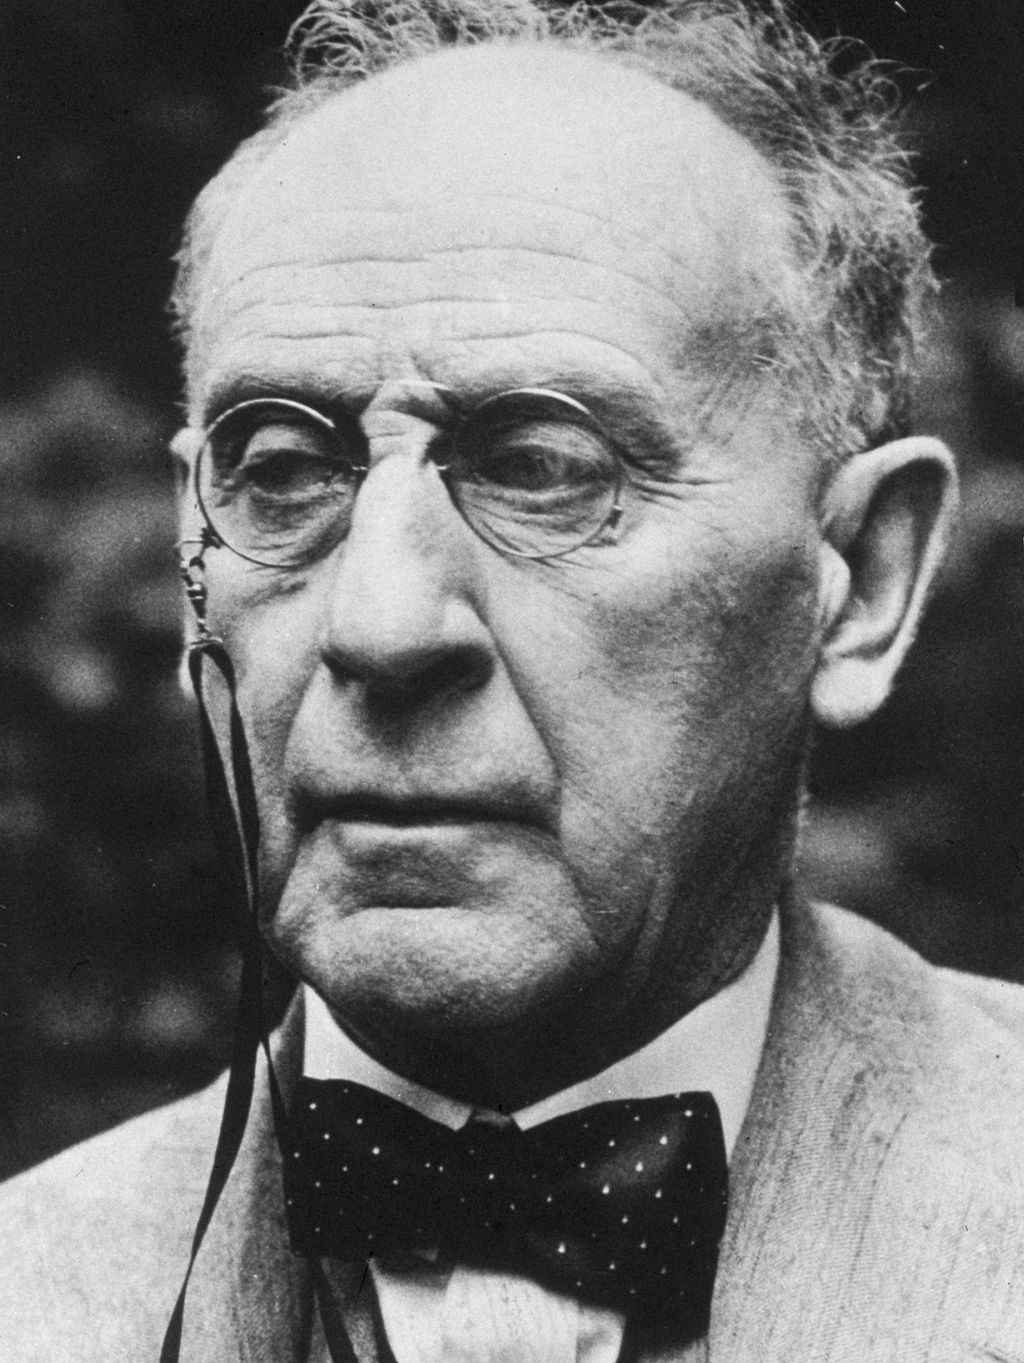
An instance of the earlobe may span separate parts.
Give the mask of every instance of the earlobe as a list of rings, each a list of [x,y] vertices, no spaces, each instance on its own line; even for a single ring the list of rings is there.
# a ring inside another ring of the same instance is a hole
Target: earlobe
[[[956,504],[956,477],[952,458],[943,443],[927,437],[910,437],[854,456],[836,473],[826,496],[819,594],[821,633],[819,657],[811,691],[811,708],[819,723],[844,728],[867,718],[883,704],[910,645],[951,528]]]

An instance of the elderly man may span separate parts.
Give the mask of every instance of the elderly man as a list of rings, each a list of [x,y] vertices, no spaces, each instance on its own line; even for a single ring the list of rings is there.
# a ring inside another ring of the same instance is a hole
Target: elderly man
[[[177,298],[188,358],[183,532],[205,681],[214,800],[224,823],[230,789],[249,859],[249,901],[267,948],[300,988],[252,1076],[259,960],[250,950],[247,1010],[210,1185],[223,1084],[68,1153],[9,1188],[3,1356],[21,1360],[581,1360],[1003,1360],[1024,1358],[1024,1174],[1016,1126],[1024,1107],[1023,999],[1012,988],[937,972],[873,926],[802,902],[790,874],[809,724],[851,725],[882,705],[912,636],[950,517],[954,473],[941,444],[903,432],[911,348],[930,276],[911,193],[869,69],[840,80],[779,8],[719,0],[650,13],[542,15],[522,0],[365,6],[321,1],[296,28],[298,86],[204,192],[190,221]]]

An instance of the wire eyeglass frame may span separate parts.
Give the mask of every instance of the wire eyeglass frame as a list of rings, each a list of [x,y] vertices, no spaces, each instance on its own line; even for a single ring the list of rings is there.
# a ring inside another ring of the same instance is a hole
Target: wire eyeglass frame
[[[484,399],[470,408],[460,408],[449,389],[430,383],[424,385],[440,395],[453,409],[454,421],[439,432],[439,441],[449,453],[447,458],[430,458],[461,518],[482,541],[508,557],[539,561],[560,559],[616,528],[623,512],[621,496],[627,473],[614,438],[581,401],[555,390],[538,387],[509,389]],[[595,461],[600,499],[589,509],[588,519],[564,540],[542,548],[519,548],[488,525],[484,511],[474,510],[466,490],[470,480],[460,477],[458,465],[475,427],[490,420],[496,422],[507,412],[505,427],[538,419],[537,412],[558,425],[587,432],[598,440],[601,464]],[[215,440],[248,414],[254,417],[261,411],[312,424],[338,445],[339,466],[354,480],[350,490],[352,507],[370,468],[365,461],[350,458],[341,448],[345,438],[336,420],[314,407],[291,398],[267,395],[236,403],[214,419],[203,431],[194,470],[194,488],[197,504],[204,521],[208,547],[224,547],[246,561],[262,567],[278,569],[300,568],[327,556],[347,535],[347,522],[341,517],[342,529],[322,549],[293,557],[263,557],[242,545],[209,503],[213,495],[204,495],[204,487],[215,488]]]

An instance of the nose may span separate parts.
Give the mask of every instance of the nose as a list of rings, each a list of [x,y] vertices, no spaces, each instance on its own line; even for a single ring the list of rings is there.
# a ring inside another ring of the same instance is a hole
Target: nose
[[[362,685],[368,698],[409,706],[482,686],[495,671],[496,650],[481,613],[480,556],[472,536],[452,504],[439,473],[427,453],[434,427],[414,417],[391,413],[385,421],[364,420],[370,444],[369,470],[356,499],[348,535],[324,569],[329,575],[320,642],[320,656],[338,681]]]

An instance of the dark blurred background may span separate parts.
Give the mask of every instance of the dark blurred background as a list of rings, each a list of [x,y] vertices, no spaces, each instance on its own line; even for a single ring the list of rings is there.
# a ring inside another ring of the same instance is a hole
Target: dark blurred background
[[[0,676],[0,1177],[211,1077],[225,1060],[236,971],[232,927],[221,906],[204,822],[193,716],[177,685],[179,607],[165,442],[175,426],[178,380],[164,312],[178,225],[191,199],[241,136],[255,127],[263,91],[283,79],[276,51],[300,0],[8,0],[0,6],[0,223],[0,559],[3,583]],[[946,288],[919,406],[919,426],[947,437],[961,460],[966,508],[953,556],[896,699],[873,725],[818,743],[803,855],[807,877],[820,891],[885,923],[937,962],[1024,980],[1024,180],[1024,8],[1019,0],[834,0],[802,7],[813,28],[862,37],[878,54],[916,69],[897,78],[912,102],[928,222]]]

